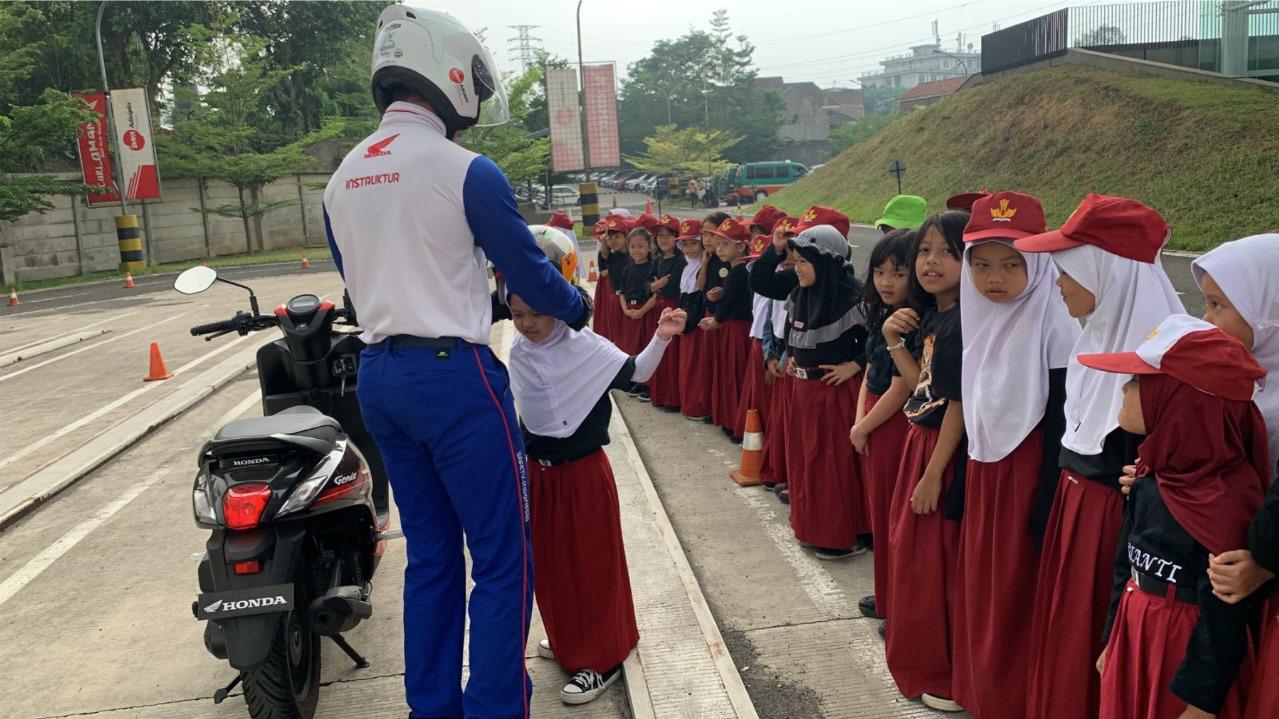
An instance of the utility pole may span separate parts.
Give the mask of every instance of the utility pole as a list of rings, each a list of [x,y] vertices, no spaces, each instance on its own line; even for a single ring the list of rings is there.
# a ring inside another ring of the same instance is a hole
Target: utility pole
[[[121,168],[120,139],[116,133],[109,86],[106,72],[101,31],[102,20],[108,0],[102,0],[96,15],[95,33],[103,93],[105,98],[105,110],[108,129],[108,156],[112,144],[116,150],[115,161],[111,163],[112,174],[120,204],[120,213],[115,219],[117,239],[120,257],[120,271],[127,272],[144,269],[148,264],[137,216],[129,213],[126,198],[127,189],[122,180]]]
[[[517,32],[517,36],[508,40],[508,50],[520,64],[522,72],[527,72],[529,66],[535,62],[535,50],[541,49],[533,43],[542,43],[541,38],[530,36],[530,31],[538,27],[534,25],[512,25],[507,27]]]

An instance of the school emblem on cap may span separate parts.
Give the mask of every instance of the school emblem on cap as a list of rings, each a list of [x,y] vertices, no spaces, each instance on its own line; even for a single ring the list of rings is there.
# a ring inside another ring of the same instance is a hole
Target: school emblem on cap
[[[732,227],[733,223],[731,218],[723,221],[718,228],[721,231],[728,231]]]
[[[668,224],[677,220],[674,217],[668,214],[665,214],[660,217],[659,223],[664,224]]]
[[[811,208],[801,216],[801,220],[811,222],[817,218],[817,213],[815,209]]]
[[[776,231],[787,232],[791,231],[793,227],[788,219],[783,219],[778,222],[774,229]]]
[[[998,207],[991,207],[990,211],[994,222],[1011,222],[1013,217],[1017,214],[1017,209],[1009,206],[1011,202],[1007,199],[1001,199]]]
[[[1157,327],[1149,333],[1146,338],[1147,341],[1154,339],[1159,333],[1159,328]]]
[[[680,233],[686,235],[691,234],[693,228],[692,223],[686,221],[680,225]]]

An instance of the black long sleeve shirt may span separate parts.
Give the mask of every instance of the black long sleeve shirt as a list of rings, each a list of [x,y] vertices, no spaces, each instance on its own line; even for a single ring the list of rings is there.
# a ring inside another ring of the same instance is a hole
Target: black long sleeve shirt
[[[566,438],[555,438],[533,434],[521,422],[526,454],[531,461],[560,463],[584,458],[610,442],[608,431],[612,405],[606,389],[577,430]],[[629,389],[635,370],[635,361],[633,357],[627,359],[611,383],[609,389]]]
[[[1144,438],[1117,427],[1104,438],[1101,454],[1093,455],[1082,455],[1062,446],[1059,458],[1060,467],[1084,478],[1104,485],[1116,491],[1120,491],[1119,477],[1122,476],[1124,466],[1132,463],[1138,455],[1138,447]]]
[[[676,252],[674,256],[669,258],[658,256],[654,263],[654,279],[665,277],[669,278],[666,285],[656,293],[661,299],[676,299],[680,297],[680,282],[682,274],[687,264],[687,260],[682,253]]]
[[[749,273],[744,264],[740,264],[731,268],[723,286],[723,295],[717,303],[714,311],[716,320],[721,323],[731,320],[752,321],[752,297],[749,285]]]
[[[632,263],[628,254],[624,251],[610,253],[609,257],[604,260],[604,267],[608,270],[614,293],[620,294],[619,290],[624,270]]]
[[[1249,527],[1248,543],[1250,551],[1256,562],[1273,573],[1279,574],[1279,481],[1275,481],[1272,485],[1258,514]],[[1262,595],[1269,592],[1259,590],[1257,594]],[[1271,585],[1276,584],[1272,580]]]
[[[798,279],[794,271],[777,272],[777,268],[784,258],[770,244],[749,268],[749,284],[751,291],[774,300],[786,300],[798,284]],[[774,333],[781,338],[783,334],[779,328],[774,328]]]
[[[706,262],[706,279],[703,289],[704,296],[709,294],[711,290],[723,286],[730,272],[729,264],[722,261],[713,254]],[[717,309],[718,300],[713,301],[707,297],[705,311],[713,314]]]
[[[1040,424],[1042,432],[1042,451],[1039,476],[1029,528],[1036,547],[1041,549],[1060,474],[1059,459],[1062,451],[1061,442],[1065,427],[1066,368],[1049,370],[1049,390],[1044,416]]]
[[[642,263],[633,263],[626,266],[614,280],[618,292],[631,304],[643,305],[651,295],[650,284],[653,278],[653,263],[649,261]]]
[[[1170,685],[1172,693],[1193,706],[1213,714],[1219,711],[1233,683],[1247,648],[1248,625],[1256,611],[1257,599],[1255,595],[1235,605],[1226,604],[1214,595],[1207,573],[1209,554],[1176,520],[1166,506],[1154,477],[1147,477],[1134,484],[1128,499],[1117,551],[1111,602],[1103,642],[1108,641],[1117,611],[1133,569],[1166,582],[1196,588],[1199,615],[1186,649],[1185,656]],[[1152,655],[1149,661],[1160,661]]]

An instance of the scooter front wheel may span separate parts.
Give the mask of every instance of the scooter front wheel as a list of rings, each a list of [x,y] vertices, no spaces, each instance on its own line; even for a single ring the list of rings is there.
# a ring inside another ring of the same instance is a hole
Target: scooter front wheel
[[[245,701],[252,719],[312,719],[317,705],[321,668],[321,637],[310,629],[304,603],[280,619],[267,657],[261,664],[245,672],[243,680]]]

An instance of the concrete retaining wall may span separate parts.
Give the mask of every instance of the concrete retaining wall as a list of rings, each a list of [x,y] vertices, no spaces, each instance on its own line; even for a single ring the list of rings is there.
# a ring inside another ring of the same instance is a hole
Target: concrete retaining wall
[[[263,215],[260,224],[250,221],[251,242],[246,240],[243,222],[237,217],[228,218],[199,212],[201,204],[210,209],[224,205],[239,206],[236,187],[222,181],[191,178],[162,178],[163,200],[143,206],[131,204],[129,210],[140,218],[148,261],[164,263],[246,252],[307,245],[323,245],[325,240],[322,215],[322,189],[312,189],[307,185],[327,182],[328,174],[305,174],[282,179],[263,188],[261,200],[301,200],[301,204],[280,208]],[[53,197],[55,209],[43,214],[30,214],[14,222],[0,224],[0,244],[8,245],[6,260],[18,282],[112,270],[120,263],[114,224],[119,205],[88,208],[81,198]]]

